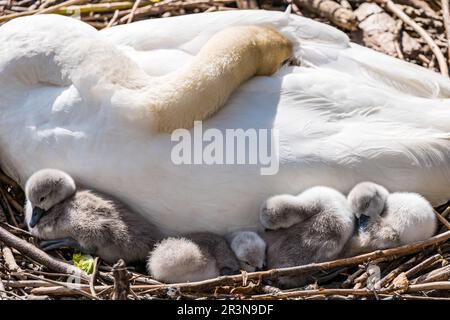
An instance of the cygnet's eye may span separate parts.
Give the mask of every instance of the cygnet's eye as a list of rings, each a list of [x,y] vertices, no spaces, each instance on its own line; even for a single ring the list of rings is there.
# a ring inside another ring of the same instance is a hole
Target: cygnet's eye
[[[363,210],[365,210],[369,208],[370,202],[371,201],[366,201],[368,202],[365,202],[363,206]]]
[[[42,203],[45,199],[47,197],[43,196],[41,198],[40,196],[39,202],[41,202]]]

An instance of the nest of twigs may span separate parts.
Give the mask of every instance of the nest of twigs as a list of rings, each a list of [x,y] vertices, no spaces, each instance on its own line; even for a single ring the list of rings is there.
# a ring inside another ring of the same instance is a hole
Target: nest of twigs
[[[0,299],[131,299],[135,300],[148,299],[253,299],[257,300],[276,299],[450,299],[450,224],[445,218],[450,211],[450,206],[445,208],[442,214],[436,213],[441,224],[439,233],[429,240],[401,247],[374,252],[350,258],[295,267],[229,276],[197,282],[174,284],[162,284],[132,267],[126,267],[122,260],[112,267],[95,258],[93,272],[89,275],[75,267],[66,260],[71,250],[58,250],[51,256],[43,252],[34,245],[34,240],[24,227],[23,218],[23,194],[19,186],[4,174],[0,172],[0,243],[1,247],[0,262]],[[310,279],[310,283],[300,288],[285,290],[276,287],[277,279],[282,276],[291,276],[306,277]]]
[[[134,268],[127,267],[121,262],[112,267],[96,259],[93,272],[90,276],[68,263],[72,251],[58,250],[51,256],[44,253],[36,247],[23,222],[23,191],[13,180],[0,172],[0,299],[179,299],[431,299],[450,299],[450,225],[446,218],[450,211],[450,207],[444,206],[437,208],[441,228],[437,235],[429,240],[398,248],[375,252],[351,258],[290,268],[222,277],[205,281],[170,285],[162,284]],[[245,9],[285,10],[290,3],[294,14],[303,15],[335,26],[346,32],[352,40],[382,52],[448,75],[448,70],[450,27],[449,0],[375,0],[371,1],[351,0],[290,0],[286,2],[281,0],[144,0],[130,1],[100,0],[95,1],[79,0],[0,0],[0,24],[21,16],[45,13],[55,13],[77,17],[99,29],[144,19],[180,15],[190,13]],[[282,290],[274,285],[280,276],[301,276],[314,274],[309,284],[300,288]]]

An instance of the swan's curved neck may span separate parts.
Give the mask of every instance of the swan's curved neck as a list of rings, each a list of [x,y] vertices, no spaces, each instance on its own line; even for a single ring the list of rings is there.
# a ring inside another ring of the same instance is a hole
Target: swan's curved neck
[[[278,69],[281,64],[292,55],[292,43],[278,32],[268,27],[247,26],[230,28],[218,33],[210,39],[191,62],[181,70],[169,75],[159,84],[149,89],[150,110],[155,119],[159,131],[170,132],[178,128],[191,128],[195,120],[204,120],[217,111],[226,101],[232,92],[245,81],[256,75],[271,75]]]

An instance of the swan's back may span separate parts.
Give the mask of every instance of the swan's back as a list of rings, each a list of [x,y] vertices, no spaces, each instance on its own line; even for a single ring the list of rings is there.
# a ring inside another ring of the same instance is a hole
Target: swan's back
[[[33,172],[43,167],[52,166],[66,171],[87,185],[115,196],[143,212],[160,226],[174,232],[208,231],[225,233],[241,227],[256,227],[260,203],[271,194],[287,193],[294,194],[314,185],[325,185],[346,193],[358,182],[369,180],[383,185],[392,191],[413,191],[422,194],[435,203],[446,202],[450,188],[450,81],[435,73],[350,43],[346,35],[336,29],[305,18],[278,12],[254,11],[209,13],[143,21],[97,32],[88,27],[80,33],[98,36],[100,48],[111,48],[113,55],[124,59],[140,77],[165,75],[178,69],[189,61],[213,34],[229,26],[259,24],[271,24],[294,42],[296,55],[301,61],[302,67],[287,67],[272,77],[256,77],[244,84],[230,99],[220,112],[203,124],[203,129],[276,129],[279,137],[278,153],[279,171],[276,175],[260,176],[260,165],[175,165],[170,158],[172,146],[169,135],[152,133],[140,120],[139,97],[124,94],[117,96],[116,86],[100,85],[97,94],[84,94],[83,89],[92,91],[92,86],[81,83],[79,89],[75,80],[67,83],[40,82],[24,91],[22,87],[26,81],[19,79],[0,91],[1,120],[0,139],[3,168],[23,182]],[[13,52],[0,51],[0,84],[9,84],[9,70],[16,70],[19,64],[10,55],[20,55],[20,47]],[[0,39],[8,43],[19,31],[21,25],[35,26],[39,18],[28,17],[0,26]],[[57,64],[49,55],[44,64],[66,70],[70,64]],[[55,30],[69,18],[49,16]],[[39,68],[37,79],[46,75],[47,69]],[[23,44],[34,37],[29,33],[22,36]],[[127,108],[108,108],[118,101]],[[93,108],[90,98],[98,98],[100,102]],[[14,27],[18,31],[4,32]],[[102,78],[96,70],[93,75]],[[33,65],[40,65],[36,59]]]

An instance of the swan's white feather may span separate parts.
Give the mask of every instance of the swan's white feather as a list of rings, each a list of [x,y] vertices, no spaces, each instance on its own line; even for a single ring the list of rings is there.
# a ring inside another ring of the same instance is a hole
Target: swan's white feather
[[[35,171],[44,167],[64,169],[82,183],[119,197],[161,226],[174,233],[205,230],[223,233],[257,225],[259,205],[270,195],[281,193],[296,194],[314,185],[326,185],[347,193],[357,182],[369,180],[382,184],[392,191],[410,191],[420,193],[436,204],[448,200],[450,187],[450,81],[435,73],[350,43],[346,35],[334,28],[297,16],[265,11],[238,11],[213,13],[143,21],[98,32],[78,21],[58,16],[32,17],[17,19],[0,27],[0,157],[5,170],[23,182]],[[139,121],[142,104],[141,97],[131,96],[123,84],[112,83],[111,79],[146,78],[143,71],[152,76],[164,75],[177,69],[188,61],[214,33],[230,25],[271,24],[295,42],[297,56],[304,66],[285,68],[272,77],[257,77],[243,85],[220,112],[204,124],[204,128],[277,128],[280,136],[280,172],[273,176],[261,176],[259,166],[237,165],[207,165],[175,166],[170,159],[170,135],[154,133],[148,124]]]

